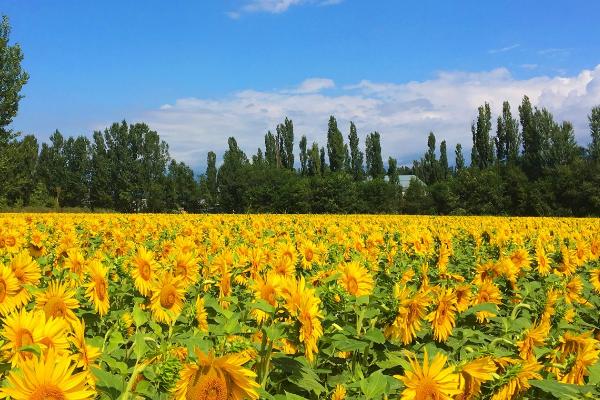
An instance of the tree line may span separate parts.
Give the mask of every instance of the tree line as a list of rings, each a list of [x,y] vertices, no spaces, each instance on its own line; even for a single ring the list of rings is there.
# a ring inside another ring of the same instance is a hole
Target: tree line
[[[356,125],[351,122],[347,136],[342,133],[334,116],[329,117],[325,145],[310,143],[302,135],[296,148],[293,120],[287,118],[264,136],[264,146],[248,157],[231,136],[220,166],[215,152],[208,152],[205,172],[197,177],[189,166],[170,158],[168,144],[146,124],[121,122],[88,136],[64,137],[57,129],[42,146],[33,135],[23,136],[9,128],[23,96],[19,93],[30,77],[22,68],[23,54],[18,44],[9,44],[10,25],[4,16],[0,28],[0,210],[27,207],[61,209],[66,207],[127,212],[210,212],[367,213],[546,215],[600,215],[600,107],[593,108],[589,116],[591,143],[585,147],[577,144],[572,124],[567,121],[557,122],[547,109],[534,107],[525,95],[514,116],[509,103],[505,101],[494,125],[490,104],[480,106],[471,127],[472,148],[468,165],[461,144],[455,145],[455,165],[449,166],[447,143],[444,139],[438,146],[433,131],[429,134],[425,154],[409,166],[400,166],[395,158],[383,159],[379,132],[368,133],[362,147]],[[408,182],[400,178],[407,175],[417,176]]]

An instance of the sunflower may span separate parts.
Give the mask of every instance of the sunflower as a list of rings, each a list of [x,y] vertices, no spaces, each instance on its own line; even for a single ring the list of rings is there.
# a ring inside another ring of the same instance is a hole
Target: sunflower
[[[395,296],[400,302],[400,304],[397,315],[392,325],[388,326],[385,331],[386,335],[400,340],[405,344],[410,344],[414,339],[421,328],[422,322],[426,315],[426,310],[430,303],[429,292],[420,292],[414,293],[410,288],[395,286]]]
[[[463,388],[463,393],[458,396],[456,400],[470,400],[476,398],[480,394],[482,381],[483,382],[495,379],[497,367],[496,366],[490,357],[483,357],[468,362],[460,368],[461,387]]]
[[[199,276],[198,272],[199,268],[198,267],[199,259],[195,257],[192,252],[188,252],[178,251],[174,259],[174,273],[175,277],[181,278],[183,282],[186,287],[193,285],[198,281]]]
[[[19,290],[19,282],[11,270],[11,269],[4,265],[0,265],[0,315],[4,316],[13,311],[16,306],[14,299],[14,297]]]
[[[346,397],[346,390],[343,385],[337,384],[331,395],[331,400],[344,400]]]
[[[543,322],[527,330],[524,334],[523,339],[517,342],[517,346],[519,350],[520,357],[525,360],[535,360],[534,351],[534,347],[539,347],[543,346],[550,326]]]
[[[432,323],[434,338],[436,341],[445,342],[451,334],[456,322],[456,297],[451,288],[440,292],[437,307],[425,318]]]
[[[85,370],[91,372],[91,368],[94,364],[96,360],[100,357],[101,353],[100,349],[87,343],[85,339],[85,322],[81,321],[77,321],[73,326],[73,332],[71,336],[71,341],[77,350],[76,360],[77,360],[76,366]]]
[[[89,263],[88,267],[90,282],[84,285],[86,289],[85,294],[89,301],[93,302],[95,311],[102,317],[107,314],[109,307],[108,282],[106,277],[107,275],[107,268],[102,265],[100,261],[94,260]]]
[[[264,278],[259,275],[253,285],[254,295],[257,300],[264,300],[272,306],[277,308],[277,298],[281,290],[281,278],[275,274],[268,274],[266,278]],[[265,320],[268,316],[266,312],[257,308],[253,308],[252,314],[259,323]]]
[[[79,309],[79,303],[75,297],[75,290],[70,288],[68,284],[54,281],[56,282],[51,282],[44,292],[38,295],[36,302],[36,309],[44,311],[46,318],[54,317],[63,318],[70,322],[74,322],[77,318],[73,310]]]
[[[600,293],[600,268],[598,268],[590,270],[590,282],[597,293]]]
[[[577,275],[570,279],[566,285],[565,299],[567,304],[577,303],[582,304],[586,303],[586,300],[580,295],[583,290],[583,282],[581,278]]]
[[[259,385],[255,382],[256,374],[242,365],[251,360],[247,354],[241,353],[231,354],[216,358],[211,352],[207,355],[199,350],[194,350],[198,359],[196,363],[185,365],[181,371],[179,380],[174,389],[175,400],[186,400],[190,399],[201,400],[238,400],[249,399],[254,400],[259,398],[257,391]]]
[[[135,288],[144,296],[149,296],[153,279],[158,267],[158,263],[155,261],[153,252],[146,250],[144,247],[140,246],[137,251],[136,255],[132,259],[133,268],[131,271],[131,275],[134,280]]]
[[[502,296],[499,288],[491,282],[485,280],[480,286],[476,297],[474,303],[477,304],[491,303],[494,304],[500,304]],[[482,323],[487,321],[491,318],[495,316],[495,314],[491,312],[487,311],[478,311],[476,315],[478,322]]]
[[[6,342],[1,350],[7,351],[12,365],[15,366],[27,359],[33,357],[33,353],[25,351],[21,351],[21,347],[36,344],[40,344],[43,337],[44,319],[43,313],[37,312],[30,312],[21,310],[7,316],[3,321],[4,328],[2,332],[2,336]]]
[[[456,303],[456,307],[458,312],[464,312],[469,308],[471,300],[472,295],[471,291],[471,287],[468,285],[460,285],[455,288]]]
[[[25,285],[32,285],[34,286],[38,284],[41,277],[41,272],[38,264],[31,257],[28,252],[22,251],[13,257],[10,263],[10,267],[21,286],[19,290],[14,297],[13,301],[17,308],[28,303],[31,298],[31,295]]]
[[[406,387],[401,394],[401,400],[418,400],[425,399],[448,400],[453,399],[455,395],[462,393],[461,387],[460,376],[454,372],[456,368],[452,367],[444,368],[447,360],[446,356],[438,352],[433,359],[429,361],[427,349],[426,348],[422,367],[416,358],[409,358],[411,369],[406,370],[404,376],[394,375],[394,377],[402,381]]]
[[[7,387],[1,388],[0,393],[5,396],[15,400],[59,399],[66,400],[78,400],[91,399],[95,397],[95,391],[91,389],[87,382],[89,377],[84,373],[73,374],[75,366],[69,357],[61,357],[51,351],[45,357],[35,358],[24,361],[20,367],[20,371],[10,371],[7,379],[8,383]]]
[[[173,276],[170,272],[165,271],[160,277],[152,286],[151,291],[150,309],[155,320],[169,324],[173,324],[181,312],[183,307],[183,303],[185,295],[185,286],[182,280]]]
[[[339,280],[339,284],[350,294],[354,296],[362,296],[371,294],[374,286],[373,279],[371,275],[367,269],[355,261],[341,265],[338,269],[341,274]]]
[[[543,379],[539,373],[543,366],[534,360],[532,361],[525,361],[514,366],[510,370],[509,376],[511,376],[507,383],[502,386],[491,398],[493,400],[508,400],[513,399],[517,395],[524,392],[530,388],[529,380],[534,379]]]
[[[198,326],[201,332],[208,332],[208,322],[207,318],[208,316],[207,312],[205,308],[205,303],[204,299],[198,296],[195,304],[195,315]]]
[[[597,346],[598,341],[590,340],[584,345],[582,349],[577,352],[574,362],[569,371],[560,381],[564,383],[581,385],[585,384],[584,378],[590,374],[589,369],[587,369],[598,361],[600,352]]]
[[[69,346],[68,333],[70,331],[71,327],[65,319],[52,317],[48,318],[42,317],[42,337],[39,343],[43,344],[46,350],[51,350],[55,351],[57,355],[68,355]]]
[[[323,331],[321,323],[323,316],[319,309],[320,300],[312,293],[302,293],[302,298],[299,309],[298,320],[301,324],[299,337],[299,341],[304,344],[305,350],[305,357],[311,362],[314,358],[314,354],[318,352],[317,341],[323,335]]]
[[[85,265],[85,259],[82,253],[76,248],[71,248],[73,249],[68,250],[66,254],[67,254],[67,258],[64,264],[71,272],[79,276],[81,276],[83,273]]]

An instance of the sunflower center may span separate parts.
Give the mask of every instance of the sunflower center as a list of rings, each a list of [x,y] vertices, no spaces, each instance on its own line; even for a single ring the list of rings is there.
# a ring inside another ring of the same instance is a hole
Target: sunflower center
[[[6,297],[6,283],[4,279],[1,279],[0,282],[0,303],[4,302],[4,301]]]
[[[16,266],[13,271],[14,274],[21,284],[25,283],[25,274],[21,266]]]
[[[437,388],[435,382],[430,379],[429,377],[425,377],[424,379],[420,381],[416,389],[416,393],[415,400],[437,400],[442,398],[440,391]]]
[[[177,295],[176,288],[171,284],[167,284],[162,288],[160,298],[160,303],[162,307],[168,309],[172,308],[176,301]]]
[[[44,305],[43,309],[45,313],[47,318],[54,317],[65,317],[67,310],[67,308],[62,298],[54,296],[49,298],[46,304]]]
[[[186,400],[228,400],[228,392],[226,382],[221,378],[217,376],[204,376],[199,379],[194,381],[190,381],[186,395]]]
[[[142,261],[142,262],[139,268],[140,275],[141,275],[143,279],[147,281],[150,280],[151,276],[151,270],[150,266],[146,261]]]
[[[305,257],[307,261],[311,261],[313,259],[314,255],[312,249],[307,249],[305,252]]]
[[[358,291],[358,283],[355,277],[350,277],[347,284],[349,293],[354,294],[356,294]]]
[[[185,263],[181,262],[177,263],[175,274],[178,276],[187,276],[187,266]]]
[[[35,390],[29,397],[30,400],[65,400],[66,398],[62,390],[56,386],[51,384],[43,384]]]
[[[96,277],[95,280],[95,288],[97,296],[100,301],[103,301],[106,297],[106,295],[107,289],[105,280],[101,277]]]
[[[21,330],[17,332],[16,339],[16,343],[19,348],[21,347],[30,345],[34,343],[34,340],[31,332],[27,329],[21,329]]]
[[[5,237],[5,243],[7,247],[11,247],[15,245],[16,243],[16,238],[12,236],[7,236],[9,237]]]

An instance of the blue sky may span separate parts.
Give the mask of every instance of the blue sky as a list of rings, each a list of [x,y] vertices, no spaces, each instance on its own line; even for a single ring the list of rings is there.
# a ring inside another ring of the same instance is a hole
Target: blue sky
[[[261,144],[264,133],[287,115],[294,119],[297,134],[324,143],[328,114],[335,113],[345,134],[349,120],[356,121],[362,137],[375,128],[382,133],[385,153],[407,163],[424,150],[429,130],[434,130],[439,140],[446,138],[452,147],[457,141],[470,148],[469,126],[478,105],[487,100],[497,112],[502,100],[510,99],[516,112],[517,101],[526,93],[540,106],[547,106],[558,117],[574,121],[580,141],[587,140],[585,117],[592,105],[600,102],[600,30],[597,20],[600,2],[459,1],[273,0],[136,1],[52,1],[0,0],[0,11],[11,18],[13,42],[19,42],[25,54],[25,69],[32,75],[13,128],[46,139],[55,128],[68,135],[88,134],[117,120],[146,121],[171,144],[171,154],[195,166],[203,165],[208,149],[222,151],[229,135],[235,135],[249,154]]]

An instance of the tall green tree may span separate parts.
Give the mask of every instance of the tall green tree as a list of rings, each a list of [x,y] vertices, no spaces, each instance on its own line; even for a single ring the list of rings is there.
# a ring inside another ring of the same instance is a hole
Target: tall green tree
[[[308,154],[307,165],[307,174],[310,176],[322,175],[321,159],[318,145],[315,141],[312,145],[310,150]]]
[[[38,179],[46,186],[48,192],[54,199],[55,206],[60,208],[62,198],[60,197],[65,186],[66,176],[66,158],[64,152],[64,137],[57,129],[50,137],[50,144],[43,143],[39,157]]]
[[[443,140],[440,144],[440,157],[439,161],[440,179],[445,180],[448,178],[450,173],[447,152],[447,145],[445,140]]]
[[[238,146],[236,139],[233,137],[228,138],[228,147],[223,156],[223,162],[218,171],[219,204],[221,209],[226,212],[244,212],[246,208],[246,198],[245,193],[247,189],[246,182],[246,169],[248,162],[246,155]]]
[[[363,179],[364,171],[363,169],[364,155],[359,148],[359,140],[355,124],[352,121],[350,124],[350,132],[348,137],[349,141],[350,148],[351,168],[351,173],[355,181],[359,181]]]
[[[455,165],[456,171],[459,171],[465,168],[465,161],[462,149],[462,145],[458,142],[455,148]]]
[[[275,136],[269,130],[265,136],[265,159],[267,164],[272,167],[278,167],[278,156],[277,151],[278,145]]]
[[[399,183],[399,171],[397,167],[397,161],[394,157],[389,157],[388,162],[388,166],[387,175],[389,179],[389,182],[394,185],[398,185]]]
[[[278,154],[278,166],[288,169],[294,169],[294,154],[293,150],[294,144],[294,135],[293,122],[286,117],[284,123],[278,125],[276,129],[276,140],[277,148],[276,157]]]
[[[14,138],[12,131],[8,128],[18,111],[19,102],[23,96],[21,94],[22,87],[27,83],[29,76],[22,68],[23,54],[18,44],[9,45],[11,28],[8,17],[3,15],[0,25],[0,152],[3,145],[6,145],[10,139]]]
[[[327,151],[329,159],[329,167],[332,172],[337,172],[342,170],[344,166],[345,153],[343,136],[337,125],[337,122],[334,116],[330,116],[328,124],[327,141]]]
[[[525,95],[519,108],[520,121],[522,129],[523,151],[522,155],[523,159],[523,168],[528,177],[534,179],[540,176],[544,165],[545,151],[547,139],[546,135],[551,125],[548,111],[533,110],[532,106],[528,97]]]
[[[207,157],[206,180],[207,187],[210,198],[208,201],[211,207],[216,205],[218,193],[217,178],[216,155],[213,151],[209,151]]]
[[[321,147],[320,150],[320,173],[321,175],[325,175],[329,170],[329,167],[326,161],[325,147]]]
[[[110,161],[103,135],[101,131],[94,131],[91,146],[90,175],[90,188],[89,192],[90,200],[90,208],[95,209],[100,208],[113,209],[111,187],[111,168]]]
[[[472,123],[472,129],[473,144],[471,166],[477,166],[482,169],[492,166],[494,154],[490,137],[491,125],[491,112],[489,104],[487,102],[478,108],[478,115],[476,123]]]
[[[368,135],[367,135],[365,143],[366,147],[365,154],[366,152],[366,164],[367,174],[374,179],[378,178],[382,178],[385,174],[381,152],[380,134],[376,131]]]
[[[504,101],[503,104],[502,115],[497,118],[497,130],[495,142],[497,158],[500,163],[506,163],[513,164],[517,162],[521,145],[521,139],[518,127],[518,121],[512,117],[509,101]]]
[[[561,125],[555,124],[550,131],[549,139],[548,158],[548,164],[553,167],[561,165],[564,166],[571,164],[580,153],[578,146],[575,139],[574,130],[572,124],[565,120]]]
[[[591,141],[588,149],[591,159],[596,162],[600,162],[600,106],[593,107],[589,116],[588,116],[590,132],[591,136]]]
[[[300,168],[301,175],[306,175],[307,173],[308,154],[307,149],[307,139],[305,135],[303,135],[299,143],[300,153],[300,158],[301,170]]]
[[[83,136],[76,137],[78,138],[70,137],[64,142],[64,154],[66,166],[64,181],[64,187],[62,193],[63,201],[63,205],[71,207],[84,206],[90,206],[90,200],[89,192],[90,182],[90,157],[91,153],[90,148],[90,140]]]

